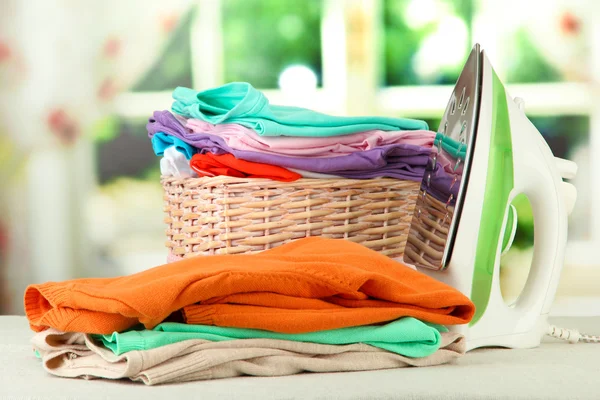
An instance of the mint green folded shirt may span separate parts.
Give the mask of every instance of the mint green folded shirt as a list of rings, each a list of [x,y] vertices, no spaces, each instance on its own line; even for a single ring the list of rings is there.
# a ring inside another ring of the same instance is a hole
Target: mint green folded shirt
[[[263,338],[337,345],[359,343],[363,343],[384,349],[391,352],[410,357],[426,357],[439,349],[441,337],[440,333],[448,330],[443,326],[425,323],[412,317],[406,317],[384,325],[372,325],[346,328],[298,334],[288,334],[252,329],[235,328],[201,325],[191,325],[176,323],[163,323],[158,325],[152,330],[134,330],[108,335],[92,335],[117,355],[134,350],[147,350],[174,343],[192,339],[202,339],[212,341],[222,341],[240,339],[250,339]]]
[[[248,83],[240,82],[234,82],[215,88],[199,92],[192,89],[181,87],[176,88],[172,95],[175,101],[172,106],[172,111],[183,116],[196,118],[212,124],[229,123],[236,123],[255,130],[260,136],[271,136],[326,137],[343,135],[372,130],[394,131],[401,130],[428,130],[428,126],[425,121],[400,118],[374,117],[348,117],[332,116],[297,107],[270,105],[265,95]]]
[[[437,133],[434,142],[434,147],[439,145],[441,141],[442,148],[451,155],[456,158],[460,158],[464,160],[466,156],[466,151],[467,145],[459,142],[441,133]]]

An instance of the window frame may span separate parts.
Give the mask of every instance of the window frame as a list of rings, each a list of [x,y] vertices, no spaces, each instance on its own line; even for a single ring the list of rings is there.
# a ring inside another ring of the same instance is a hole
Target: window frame
[[[322,88],[317,89],[308,100],[312,108],[322,112],[344,115],[367,114],[390,116],[396,115],[424,118],[439,116],[443,114],[452,85],[378,87],[380,73],[377,56],[381,43],[381,26],[382,0],[324,0],[324,6],[321,27],[323,79]],[[596,86],[585,83],[557,82],[551,83],[510,84],[506,88],[511,95],[525,99],[525,109],[529,115],[544,116],[556,114],[586,116],[590,118],[589,146],[592,154],[600,154],[600,92]],[[223,42],[221,20],[221,0],[196,0],[198,9],[191,28],[192,80],[195,88],[200,90],[223,84]],[[170,91],[155,92],[125,92],[119,95],[115,102],[115,113],[126,118],[148,117],[156,108],[169,109],[171,104]],[[582,267],[599,266],[595,250],[600,246],[600,208],[592,207],[590,218],[590,240],[569,242],[566,253],[566,263],[568,267]],[[484,48],[493,54],[498,46],[496,32],[486,24],[486,18],[493,18],[494,10],[484,6],[475,16],[474,35],[481,39]],[[600,24],[594,24],[592,36],[591,57],[594,82],[600,83]],[[279,90],[263,90],[273,104],[299,105],[294,97]],[[600,204],[600,174],[595,174],[589,183],[591,189],[591,204]],[[360,24],[356,24],[358,16]]]

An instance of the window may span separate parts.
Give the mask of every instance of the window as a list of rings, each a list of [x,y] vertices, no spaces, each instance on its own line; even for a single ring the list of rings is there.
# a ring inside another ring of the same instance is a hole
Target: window
[[[455,84],[470,50],[472,38],[472,17],[474,4],[472,0],[461,0],[457,1],[443,0],[383,0],[384,51],[385,69],[383,86],[438,84]]]
[[[295,66],[304,67],[307,74],[313,74],[315,84],[319,83],[322,73],[320,29],[322,5],[321,0],[284,1],[276,0],[223,0],[222,5],[222,21],[224,56],[224,77],[226,82],[245,81],[264,89],[276,89],[285,69]]]
[[[169,91],[178,86],[188,87],[192,86],[191,55],[191,48],[190,33],[192,22],[195,16],[195,8],[184,15],[176,30],[172,34],[170,40],[163,50],[161,55],[147,73],[135,84],[131,90],[135,92]]]
[[[153,110],[170,105],[170,90],[177,84],[185,84],[200,89],[216,86],[228,81],[245,80],[264,90],[273,104],[307,105],[320,111],[341,114],[372,114],[424,118],[433,130],[437,128],[453,85],[474,42],[480,43],[512,96],[524,97],[527,115],[545,137],[557,156],[575,159],[579,164],[579,175],[574,182],[579,191],[578,206],[572,216],[567,264],[577,265],[596,264],[595,247],[600,244],[600,211],[590,205],[600,203],[599,176],[594,171],[589,154],[600,149],[600,97],[588,83],[600,79],[591,63],[599,57],[600,45],[591,43],[593,26],[585,15],[591,14],[590,5],[545,2],[544,7],[515,0],[492,2],[481,0],[287,0],[198,0],[196,13],[190,17],[189,27],[182,28],[176,49],[171,47],[148,77],[131,91],[120,96],[117,105],[122,118],[147,117]],[[281,84],[282,73],[290,66],[303,66],[298,76],[314,84],[314,89],[303,98]],[[178,52],[177,61],[169,62],[169,52]],[[189,31],[189,41],[183,36]]]

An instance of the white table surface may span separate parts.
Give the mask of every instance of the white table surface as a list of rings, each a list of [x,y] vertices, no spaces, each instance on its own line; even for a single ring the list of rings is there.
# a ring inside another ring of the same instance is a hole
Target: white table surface
[[[29,340],[32,334],[24,317],[0,316],[0,399],[121,399],[169,399],[186,400],[198,398],[205,399],[371,399],[375,398],[408,399],[600,399],[600,344],[579,343],[573,345],[551,339],[546,340],[539,348],[523,350],[489,349],[471,351],[454,364],[425,368],[410,368],[365,372],[318,374],[306,374],[274,378],[247,377],[151,387],[125,381],[67,379],[50,376],[42,368],[39,360],[33,356]],[[554,324],[576,329],[592,334],[600,334],[600,318],[564,318],[552,320]]]

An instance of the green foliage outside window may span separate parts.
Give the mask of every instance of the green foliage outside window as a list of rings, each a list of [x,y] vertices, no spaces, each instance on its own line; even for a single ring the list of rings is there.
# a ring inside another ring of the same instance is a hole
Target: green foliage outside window
[[[299,64],[309,67],[317,76],[319,83],[322,69],[321,54],[321,27],[322,0],[223,0],[223,19],[224,65],[225,81],[246,81],[261,89],[278,88],[278,76],[288,65]]]

